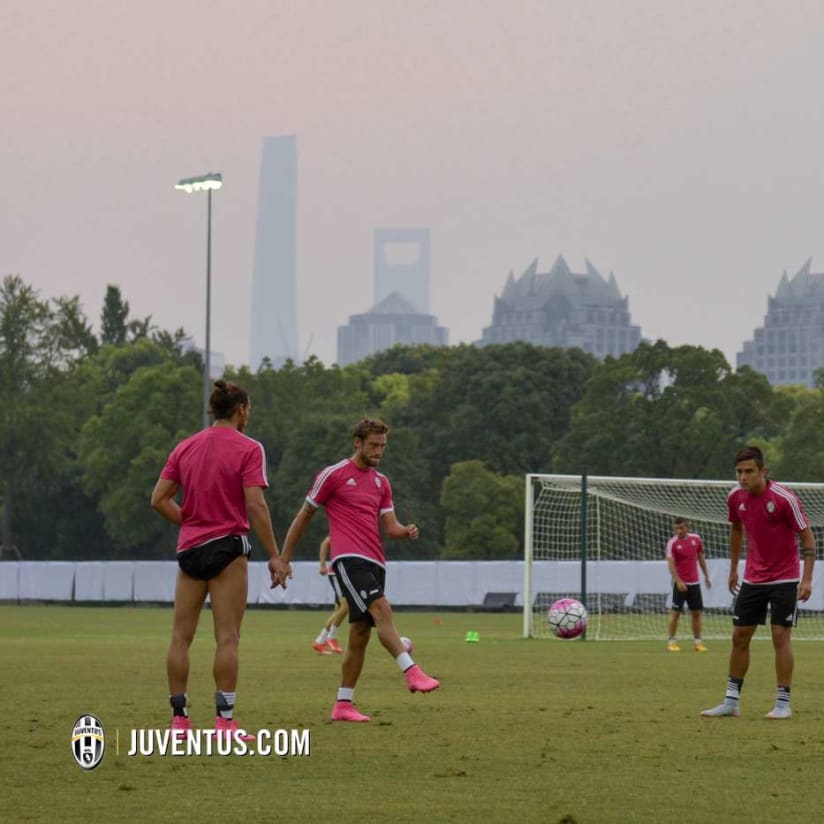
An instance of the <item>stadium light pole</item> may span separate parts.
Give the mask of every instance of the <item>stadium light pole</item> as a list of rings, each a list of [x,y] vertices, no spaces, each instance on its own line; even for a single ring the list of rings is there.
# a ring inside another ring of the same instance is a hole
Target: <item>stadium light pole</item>
[[[212,215],[212,191],[222,188],[223,182],[222,173],[210,173],[204,175],[181,179],[174,185],[176,189],[189,193],[203,191],[207,191],[207,239],[206,262],[206,309],[205,348],[203,382],[203,420],[204,428],[210,425],[208,409],[211,383],[210,371],[211,333],[211,237]]]

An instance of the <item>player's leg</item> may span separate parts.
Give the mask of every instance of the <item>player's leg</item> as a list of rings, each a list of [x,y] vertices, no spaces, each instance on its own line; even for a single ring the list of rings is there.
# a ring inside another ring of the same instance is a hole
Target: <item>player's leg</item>
[[[400,635],[394,623],[394,618],[390,603],[386,597],[383,596],[369,604],[369,612],[373,619],[379,640],[384,648],[396,659],[401,653],[405,652],[405,647],[400,639]]]
[[[673,586],[671,602],[671,609],[668,621],[668,640],[667,649],[671,652],[680,652],[680,647],[677,642],[677,628],[681,613],[682,612],[686,594],[678,589],[677,585],[673,581]]]
[[[331,720],[338,721],[365,722],[369,721],[370,717],[359,712],[354,706],[354,691],[364,664],[366,650],[371,634],[372,627],[364,615],[357,619],[350,622],[349,638],[342,663],[341,682],[331,716]]]
[[[670,612],[667,629],[668,631],[668,640],[667,649],[671,652],[676,652],[680,651],[680,647],[677,642],[677,628],[681,613],[681,607],[677,608],[673,606]]]
[[[341,685],[331,715],[332,720],[343,721],[365,722],[370,720],[369,716],[360,713],[354,706],[354,690],[362,670],[367,646],[371,636],[372,622],[367,610],[367,606],[359,592],[369,590],[370,575],[363,562],[358,559],[347,558],[335,561],[335,570],[348,605],[350,628],[347,646],[342,663]]]
[[[239,668],[239,644],[241,624],[246,608],[248,585],[248,561],[246,556],[236,557],[217,575],[209,581],[209,591],[214,624],[216,647],[213,668],[213,674],[216,687],[215,701],[216,705],[215,730],[232,732],[237,728],[233,717]]]
[[[329,629],[334,611],[327,619],[322,629],[312,644],[312,648],[320,655],[328,655],[332,653],[327,643]]]
[[[394,617],[390,602],[384,595],[369,603],[369,612],[373,619],[381,643],[394,659],[403,673],[408,687],[411,692],[431,692],[439,687],[439,681],[429,676],[415,663],[402,642],[398,631],[394,623]]]
[[[337,639],[338,628],[348,613],[348,608],[335,572],[333,568],[328,575],[328,580],[333,591],[335,608],[328,618],[322,630],[313,643],[313,649],[320,654],[342,653],[343,651]]]
[[[342,598],[331,618],[331,622],[330,631],[332,627],[340,627],[347,616],[349,611],[347,601]]]
[[[688,585],[687,600],[687,604],[691,613],[694,644],[695,651],[700,652],[706,652],[707,648],[703,643],[701,633],[701,627],[703,607],[702,593],[700,584]]]
[[[364,618],[350,623],[349,639],[342,663],[341,687],[354,690],[362,670],[365,659],[365,654],[371,635],[372,628]]]
[[[752,625],[750,626],[735,626],[733,629],[729,669],[730,675],[742,679],[746,676],[750,662],[750,643],[757,626]]]
[[[691,612],[692,626],[694,641],[694,649],[699,652],[707,652],[707,647],[703,644],[702,635],[702,610],[695,610]]]
[[[167,672],[170,700],[173,711],[173,729],[185,729],[189,728],[186,694],[189,672],[189,650],[194,637],[207,591],[207,583],[190,576],[179,568],[176,581],[172,635],[167,654]],[[178,721],[174,719],[186,719]]]
[[[792,627],[772,625],[771,629],[775,660],[775,666],[777,689],[775,706],[765,717],[772,719],[786,719],[791,717],[790,694],[794,665],[794,655],[791,640]]]
[[[728,716],[736,717],[740,715],[739,701],[744,679],[749,666],[749,645],[757,626],[733,626],[732,645],[729,663],[729,674],[724,702],[710,709],[702,711],[702,715],[707,717]]]
[[[716,707],[703,711],[702,715],[710,717],[721,716],[731,716],[736,717],[740,714],[739,701],[744,679],[749,668],[750,656],[750,643],[758,624],[764,624],[769,600],[769,592],[764,588],[743,583],[736,597],[734,608],[732,643],[729,662],[729,673],[724,702]]]
[[[338,631],[341,624],[348,614],[348,605],[346,599],[341,597],[336,607],[329,620],[326,644],[331,651],[340,654],[344,652],[338,640]]]
[[[771,634],[774,651],[777,688],[775,706],[765,717],[772,719],[786,719],[791,718],[790,695],[794,666],[794,655],[791,641],[792,629],[796,622],[797,614],[797,588],[795,584],[777,586],[771,597]]]
[[[239,665],[238,660],[240,629],[246,606],[248,586],[248,562],[246,557],[242,556],[236,558],[224,568],[221,573],[209,581],[209,589],[214,625],[216,648],[213,669],[214,680],[218,690],[235,690],[237,683]]]

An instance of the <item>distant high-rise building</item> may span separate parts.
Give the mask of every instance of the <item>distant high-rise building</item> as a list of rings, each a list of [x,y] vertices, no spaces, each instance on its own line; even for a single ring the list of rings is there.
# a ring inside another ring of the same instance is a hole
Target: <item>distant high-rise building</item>
[[[348,325],[338,327],[338,364],[344,366],[396,345],[429,344],[439,346],[448,345],[448,330],[437,325],[437,319],[431,315],[420,312],[407,300],[394,291],[364,314],[350,316]]]
[[[627,297],[621,297],[616,280],[612,272],[606,280],[587,259],[585,274],[573,274],[560,254],[548,273],[538,273],[536,258],[518,280],[510,273],[500,297],[495,297],[492,324],[483,329],[481,345],[523,340],[540,346],[578,347],[600,358],[610,355],[617,357],[636,348],[641,340],[641,327],[632,324]]]
[[[225,353],[220,352],[210,351],[210,378],[214,381],[223,377],[225,370],[226,362]],[[205,348],[196,346],[192,338],[188,337],[182,340],[180,345],[183,352],[195,352],[202,357],[204,356]]]
[[[263,138],[251,298],[250,364],[254,371],[267,356],[277,368],[287,359],[298,360],[296,251],[297,247],[297,152],[295,135]]]
[[[812,259],[808,259],[791,281],[784,271],[774,297],[768,296],[768,307],[763,326],[754,330],[753,339],[743,343],[742,351],[737,354],[737,367],[747,365],[764,374],[772,385],[797,384],[815,387],[815,370],[824,367],[824,273],[810,273]]]
[[[374,300],[377,305],[393,292],[397,293],[406,300],[420,313],[428,314],[430,310],[430,233],[428,228],[377,228],[374,234]]]

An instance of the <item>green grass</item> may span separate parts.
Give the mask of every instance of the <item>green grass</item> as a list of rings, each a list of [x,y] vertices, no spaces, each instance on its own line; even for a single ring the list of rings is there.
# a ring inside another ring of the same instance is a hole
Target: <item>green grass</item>
[[[169,723],[164,662],[171,621],[169,608],[0,607],[0,663],[3,674],[3,734],[0,745],[0,822],[192,821],[377,822],[625,822],[824,821],[819,792],[824,756],[824,644],[810,642],[796,645],[795,719],[772,723],[762,718],[773,702],[772,650],[768,643],[755,644],[740,719],[701,719],[698,711],[719,701],[725,687],[728,644],[718,640],[705,655],[665,653],[663,642],[574,642],[521,640],[519,615],[399,613],[398,627],[415,641],[415,658],[443,683],[432,695],[409,695],[395,665],[374,641],[355,700],[374,720],[364,725],[331,724],[328,718],[339,676],[339,656],[317,657],[309,646],[326,613],[293,611],[250,611],[244,621],[237,717],[246,728],[309,728],[312,748],[310,758],[128,758],[124,744],[131,728],[164,727]],[[211,614],[205,612],[193,650],[190,698],[194,723],[207,727],[213,718]],[[86,774],[72,760],[69,742],[72,724],[83,711],[97,715],[106,727],[108,753],[98,769]],[[469,629],[480,632],[478,645],[463,642]],[[120,732],[120,755],[115,754],[115,730]]]

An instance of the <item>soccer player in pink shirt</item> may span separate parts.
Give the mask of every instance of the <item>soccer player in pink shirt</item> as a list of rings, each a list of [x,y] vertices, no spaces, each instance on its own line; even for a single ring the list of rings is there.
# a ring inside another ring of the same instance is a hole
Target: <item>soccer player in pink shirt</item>
[[[425,674],[407,652],[395,625],[391,606],[384,593],[386,569],[380,527],[389,538],[416,540],[420,532],[415,524],[402,525],[396,518],[389,479],[377,470],[386,448],[389,427],[381,420],[365,418],[355,425],[353,432],[354,453],[350,457],[321,470],[289,529],[284,543],[282,558],[288,563],[307,526],[319,507],[325,507],[330,529],[331,561],[349,608],[350,631],[347,647],[343,657],[341,683],[331,715],[333,721],[367,722],[371,718],[359,712],[354,705],[354,691],[364,663],[366,649],[374,626],[383,646],[395,660],[404,675],[409,691],[429,692],[439,687],[439,682]]]
[[[251,524],[267,552],[272,586],[284,585],[292,573],[279,554],[263,489],[268,486],[263,445],[243,434],[249,419],[251,404],[247,392],[233,383],[217,380],[210,397],[210,411],[214,418],[213,425],[179,443],[169,456],[152,493],[151,504],[163,516],[180,527],[177,549],[178,568],[175,595],[173,632],[166,660],[174,734],[182,735],[191,729],[186,694],[189,671],[189,651],[206,596],[210,595],[216,643],[213,673],[216,685],[216,708],[215,729],[223,735],[234,734],[238,728],[233,716],[238,675],[238,652],[240,628],[246,605],[248,558],[251,548],[247,535]],[[184,492],[180,506],[175,500],[179,488]]]
[[[695,651],[700,652],[708,651],[701,638],[701,619],[703,608],[703,602],[698,570],[700,564],[706,586],[710,588],[711,584],[700,536],[696,533],[690,532],[686,520],[678,516],[674,521],[674,534],[666,544],[665,555],[673,584],[672,604],[668,624],[668,649],[671,653],[680,651],[676,636],[678,622],[685,603],[691,612]]]
[[[759,448],[750,446],[739,450],[735,457],[735,467],[739,485],[728,494],[728,508],[730,555],[729,589],[735,595],[732,642],[727,690],[722,704],[702,712],[705,717],[738,716],[740,693],[749,665],[751,640],[758,624],[764,624],[769,606],[777,685],[775,707],[765,716],[770,719],[787,719],[791,718],[790,695],[794,663],[791,634],[797,618],[797,601],[807,601],[811,595],[816,550],[814,536],[800,501],[787,487],[768,479],[763,454]],[[747,538],[747,553],[743,581],[739,587],[738,566],[744,533]],[[798,535],[802,541],[803,572],[800,568]]]

